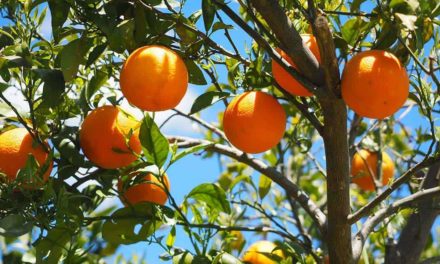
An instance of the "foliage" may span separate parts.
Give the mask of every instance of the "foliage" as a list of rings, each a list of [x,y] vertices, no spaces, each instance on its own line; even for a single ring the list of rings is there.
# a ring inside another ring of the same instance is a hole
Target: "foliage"
[[[290,97],[278,89],[271,75],[271,59],[265,46],[249,37],[245,45],[230,37],[247,34],[225,14],[223,1],[96,0],[66,1],[46,0],[6,0],[0,4],[3,25],[0,29],[0,125],[5,129],[11,126],[29,126],[40,140],[49,140],[55,164],[55,174],[43,188],[34,191],[3,183],[0,187],[0,234],[2,238],[3,262],[8,263],[28,262],[45,263],[98,263],[113,255],[120,246],[143,241],[160,245],[164,252],[160,259],[177,263],[239,263],[244,247],[231,249],[234,239],[224,239],[223,230],[227,233],[236,230],[275,240],[287,257],[282,263],[315,263],[328,253],[325,238],[308,212],[288,191],[276,184],[259,163],[229,147],[219,125],[200,120],[199,112],[213,111],[244,90],[263,90],[279,98],[289,118],[282,142],[258,158],[302,190],[324,211],[326,207],[326,171],[322,139],[313,122],[323,122],[323,109],[316,98]],[[393,52],[405,65],[411,80],[410,96],[403,109],[386,120],[365,119],[351,113],[348,122],[351,155],[358,149],[365,148],[390,153],[396,165],[396,178],[417,164],[438,155],[439,119],[440,4],[436,0],[348,1],[318,0],[315,5],[328,15],[340,69],[356,52],[368,49],[384,49]],[[118,170],[106,170],[97,168],[85,158],[79,147],[78,136],[79,124],[90,110],[106,104],[117,105],[124,101],[117,84],[123,61],[135,48],[149,44],[164,45],[177,51],[185,61],[189,72],[189,82],[198,89],[205,89],[195,101],[189,113],[176,112],[206,128],[200,138],[188,141],[163,135],[153,113],[145,113],[139,133],[144,153],[131,167]],[[215,158],[218,153],[222,155],[222,171],[216,182],[205,182],[198,185],[180,201],[175,199],[171,190],[168,206],[145,204],[123,208],[112,206],[103,209],[100,205],[106,197],[118,197],[116,181],[131,172],[150,170],[164,173],[178,162],[185,162],[185,156],[198,155],[205,159]],[[387,242],[396,238],[414,209],[404,209],[387,218],[371,234],[364,247],[361,263],[383,262]],[[279,46],[266,21],[250,7],[248,0],[226,3],[272,47]],[[278,1],[299,33],[310,32],[310,24],[306,17],[307,1]],[[382,203],[388,205],[418,190],[428,164]],[[375,192],[365,192],[353,185],[350,192],[352,212],[356,212],[376,196]],[[422,257],[438,255],[439,241],[431,235]],[[182,248],[176,243],[178,236],[187,237],[191,243]],[[24,99],[24,105],[7,96],[18,92]],[[51,18],[50,33],[43,33],[50,13]],[[21,243],[22,249],[14,248],[14,243]],[[357,231],[363,223],[357,222]]]

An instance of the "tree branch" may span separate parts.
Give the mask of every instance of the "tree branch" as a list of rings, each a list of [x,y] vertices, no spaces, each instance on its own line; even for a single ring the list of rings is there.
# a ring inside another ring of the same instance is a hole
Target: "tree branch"
[[[362,229],[357,233],[353,239],[354,258],[357,262],[361,254],[364,243],[368,236],[372,231],[376,225],[383,221],[386,218],[392,215],[401,209],[410,207],[414,207],[418,202],[440,196],[440,187],[436,187],[428,189],[419,191],[411,195],[401,199],[388,206],[384,208],[379,210],[368,218],[366,222],[362,224]]]
[[[401,263],[417,263],[425,247],[433,224],[440,211],[440,207],[433,208],[433,201],[429,200],[425,200],[417,205],[416,209],[412,215],[409,218],[405,226],[400,234],[396,250],[399,254]],[[427,189],[440,186],[440,163],[437,163],[431,166],[422,184],[421,189]]]
[[[254,169],[265,175],[282,187],[285,191],[301,205],[317,225],[321,231],[322,235],[326,235],[326,216],[310,198],[307,194],[302,191],[298,186],[285,177],[278,171],[274,168],[269,166],[262,161],[234,148],[218,144],[212,144],[206,149],[224,155],[248,165]],[[202,144],[211,143],[213,142],[185,137],[169,136],[168,140],[173,143],[176,142],[179,148],[188,148]]]

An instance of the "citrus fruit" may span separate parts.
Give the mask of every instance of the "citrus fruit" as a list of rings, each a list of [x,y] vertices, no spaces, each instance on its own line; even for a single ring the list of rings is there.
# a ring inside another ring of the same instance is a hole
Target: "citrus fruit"
[[[342,96],[347,105],[360,116],[371,118],[382,119],[394,114],[403,105],[407,98],[409,93],[409,79],[405,69],[397,58],[390,52],[379,50],[371,50],[359,53],[349,60],[344,69],[341,81],[341,88]]]
[[[38,173],[43,175],[43,181],[47,181],[53,166],[53,162],[51,161],[48,167],[44,166],[49,158],[49,154],[45,150],[43,146],[38,144],[27,130],[26,128],[15,128],[0,134],[0,172],[6,174],[8,181],[12,181],[16,179],[18,171],[26,166],[26,162],[31,154],[40,166],[39,170],[45,168],[46,172],[40,171]]]
[[[275,80],[281,87],[293,95],[302,96],[310,96],[313,94],[309,91],[285,70],[276,61],[272,59],[272,73]],[[318,61],[319,63],[321,60],[319,50],[316,40],[314,36],[310,34],[301,34],[303,41],[306,45],[311,51]],[[285,52],[278,48],[277,51],[291,66],[300,72],[302,71],[297,68],[293,61]]]
[[[270,241],[263,240],[254,243],[246,250],[244,254],[243,261],[250,264],[275,264],[276,262],[268,257],[267,254],[271,254],[272,253],[278,256],[284,258],[283,254],[281,250],[277,250],[273,251],[276,247],[274,243]]]
[[[188,82],[188,72],[184,62],[178,54],[172,50],[162,46],[152,45],[139,48],[132,53],[124,63],[120,76],[120,84],[122,92],[128,101],[135,106],[143,110],[150,111],[161,111],[171,109],[177,106],[186,93]]]
[[[143,182],[137,183],[124,189],[123,186],[123,182],[120,180],[118,183],[118,191],[122,194],[121,200],[123,203],[127,203],[133,205],[140,202],[149,202],[158,204],[163,205],[166,203],[168,197],[166,192],[162,183],[154,174],[148,173],[143,177]],[[163,175],[163,181],[165,185],[168,190],[170,189],[169,181],[167,175]]]
[[[257,91],[246,92],[234,98],[227,107],[223,119],[223,126],[225,134],[229,141],[236,147],[244,152],[253,153],[259,153],[270,149],[276,145],[281,139],[284,133],[286,124],[286,115],[284,110],[275,98],[263,92]]]
[[[136,154],[141,153],[141,145],[138,136],[140,123],[132,117],[117,107],[113,106],[102,106],[90,112],[84,120],[81,126],[80,133],[80,145],[86,157],[95,164],[100,167],[107,169],[114,169],[127,166],[137,159]]]
[[[371,191],[375,190],[375,186],[371,176],[372,175],[377,179],[377,165],[378,160],[377,153],[366,150],[361,150],[353,156],[351,167],[351,171],[352,181],[357,184],[360,188],[364,190]],[[393,176],[395,167],[393,162],[388,154],[382,151],[382,172],[382,185],[387,185],[390,180]]]

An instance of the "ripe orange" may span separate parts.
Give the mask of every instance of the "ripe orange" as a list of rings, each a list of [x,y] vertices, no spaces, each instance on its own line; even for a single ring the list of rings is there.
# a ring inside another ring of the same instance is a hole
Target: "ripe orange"
[[[361,189],[369,191],[373,191],[375,188],[375,186],[371,176],[372,174],[377,180],[377,161],[378,163],[377,153],[371,152],[367,150],[361,150],[355,154],[352,161],[351,168],[352,181],[358,185]],[[382,151],[382,185],[387,185],[390,180],[393,176],[395,167],[393,162],[388,154]]]
[[[283,258],[284,256],[281,250],[277,250],[273,251],[276,247],[274,243],[270,241],[263,240],[255,243],[250,246],[245,252],[243,259],[244,262],[252,264],[275,264],[276,262],[272,260],[263,253],[272,253],[279,256]]]
[[[163,205],[166,203],[168,197],[166,192],[162,183],[154,174],[148,173],[144,178],[144,182],[130,186],[124,190],[123,186],[123,182],[120,180],[118,183],[118,191],[122,194],[121,201],[124,203],[128,203],[132,205],[141,202],[149,202],[158,204]],[[169,191],[170,187],[169,181],[167,175],[163,175],[163,182]]]
[[[303,86],[274,60],[272,60],[272,70],[273,76],[277,83],[283,88],[293,95],[302,96],[310,96],[313,94]],[[320,54],[318,45],[314,36],[310,34],[301,34],[303,41],[317,59],[319,63],[321,61]],[[300,71],[296,66],[293,61],[285,52],[280,49],[277,49],[278,53],[288,62],[292,65],[292,67]]]
[[[15,128],[5,132],[0,135],[0,171],[6,175],[9,181],[15,180],[19,170],[25,167],[29,155],[32,155],[38,163],[41,171],[43,164],[44,166],[49,156],[49,154],[44,150],[43,146],[36,144],[31,134],[24,128]],[[52,169],[53,163],[52,160],[43,175],[43,181],[47,181]],[[44,173],[42,171],[38,173]]]
[[[232,100],[225,111],[223,119],[223,125],[225,134],[231,143],[240,150],[250,153],[259,153],[270,149],[280,141],[284,133],[286,124],[286,115],[284,110],[275,98],[263,92],[257,91],[252,91],[243,93]]]
[[[135,153],[138,154],[141,152],[141,145],[138,137],[138,133],[140,124],[132,117],[122,111],[118,107],[112,106],[104,106],[96,109],[89,113],[82,124],[80,131],[80,144],[83,151],[87,158],[98,166],[107,169],[114,169],[127,166],[137,159]],[[130,131],[134,131],[129,140],[128,139]]]
[[[124,63],[120,76],[120,84],[122,92],[129,102],[139,108],[148,111],[161,111],[171,109],[177,106],[186,93],[188,82],[188,72],[184,62],[177,53],[163,46],[151,45],[153,46],[145,46],[138,49],[133,52]]]
[[[381,119],[385,118],[393,114],[403,105],[407,98],[409,93],[409,79],[404,66],[400,62],[392,53],[386,51],[376,50],[372,50],[359,53],[349,60],[344,69],[341,82],[342,97],[348,106],[359,115],[365,117]]]

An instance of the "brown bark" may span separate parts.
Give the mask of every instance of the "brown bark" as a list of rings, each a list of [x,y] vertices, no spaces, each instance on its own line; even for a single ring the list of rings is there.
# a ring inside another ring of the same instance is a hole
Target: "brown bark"
[[[325,75],[325,84],[330,96],[326,98],[321,98],[320,102],[323,110],[324,118],[324,139],[326,159],[327,177],[327,186],[328,216],[327,246],[329,250],[329,257],[330,263],[352,263],[351,225],[348,223],[347,218],[350,213],[349,178],[349,154],[348,141],[347,118],[347,109],[345,103],[340,97],[340,78],[339,69],[335,52],[335,48],[331,32],[326,18],[322,16],[317,16],[313,26],[315,37],[317,38],[322,60],[322,65]]]
[[[348,174],[349,172],[348,159],[349,159],[346,121],[347,113],[345,103],[340,99],[335,100],[321,101],[324,112],[324,136],[326,160],[327,172],[327,185],[328,213],[327,246],[329,250],[329,255],[330,263],[352,263],[352,258],[351,231],[351,227],[347,220],[347,218],[350,213],[349,180]]]

